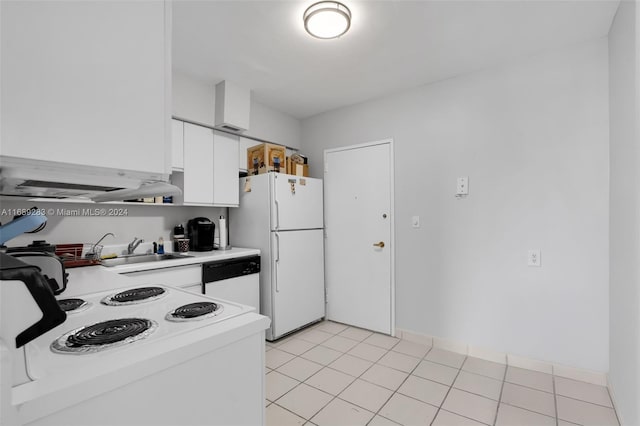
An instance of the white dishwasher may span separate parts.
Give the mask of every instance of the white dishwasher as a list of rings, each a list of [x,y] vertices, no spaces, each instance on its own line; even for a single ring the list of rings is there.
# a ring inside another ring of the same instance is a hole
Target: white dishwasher
[[[260,257],[258,255],[208,262],[202,264],[202,293],[215,298],[225,299],[234,302],[250,306],[255,307],[256,312],[260,312],[260,292],[259,285]]]

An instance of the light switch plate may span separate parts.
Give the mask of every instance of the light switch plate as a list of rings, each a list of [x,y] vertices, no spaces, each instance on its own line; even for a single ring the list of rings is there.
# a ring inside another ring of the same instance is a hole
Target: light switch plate
[[[458,177],[457,180],[457,186],[456,195],[468,195],[469,191],[468,184],[468,176],[464,176],[462,177]]]
[[[412,216],[411,221],[413,229],[414,228],[419,228],[420,226],[420,220],[419,216]]]
[[[540,249],[534,249],[528,251],[528,266],[539,267],[541,266],[541,253]]]

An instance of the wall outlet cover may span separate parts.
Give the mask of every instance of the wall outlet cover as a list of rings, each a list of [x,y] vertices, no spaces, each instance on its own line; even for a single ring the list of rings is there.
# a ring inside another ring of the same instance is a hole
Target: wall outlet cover
[[[468,195],[469,191],[468,184],[468,176],[464,176],[462,177],[458,177],[457,180],[457,184],[456,195]]]
[[[528,251],[528,266],[539,267],[541,266],[541,253],[540,249],[534,249]]]

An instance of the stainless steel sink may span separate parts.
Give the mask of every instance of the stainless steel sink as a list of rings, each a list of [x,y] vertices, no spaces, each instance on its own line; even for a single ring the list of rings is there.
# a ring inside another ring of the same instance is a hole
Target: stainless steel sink
[[[108,267],[149,262],[154,262],[168,260],[188,258],[195,257],[190,255],[176,254],[142,254],[138,255],[127,255],[111,259],[105,259],[101,261],[101,265]]]

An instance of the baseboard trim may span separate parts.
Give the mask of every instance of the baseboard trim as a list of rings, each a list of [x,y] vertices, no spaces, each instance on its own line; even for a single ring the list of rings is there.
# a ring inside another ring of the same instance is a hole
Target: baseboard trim
[[[413,331],[396,328],[396,336],[403,339],[437,348],[454,352],[510,366],[537,371],[561,377],[608,387],[613,399],[613,393],[608,382],[606,373],[588,370],[524,357],[513,354],[500,352],[485,348],[475,346],[460,342],[420,333]]]
[[[409,341],[433,347],[433,337],[422,334],[412,332],[405,330],[403,330],[396,328],[396,337]]]

